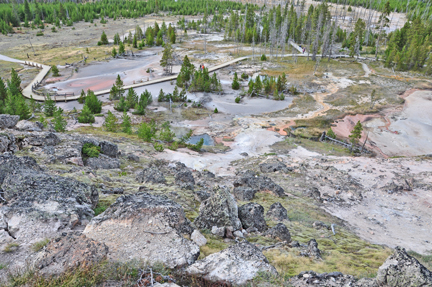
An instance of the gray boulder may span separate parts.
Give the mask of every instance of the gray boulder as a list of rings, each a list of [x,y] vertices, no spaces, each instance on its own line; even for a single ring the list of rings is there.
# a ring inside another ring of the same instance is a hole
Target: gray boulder
[[[290,233],[288,229],[284,224],[280,223],[277,224],[277,225],[269,229],[265,234],[267,236],[269,236],[280,241],[284,241],[288,243],[292,242],[291,241],[291,238]]]
[[[266,215],[269,219],[271,219],[275,221],[282,221],[289,220],[288,218],[287,211],[282,205],[281,203],[277,202],[271,205]]]
[[[210,194],[207,192],[203,190],[199,190],[194,192],[194,197],[197,201],[202,202],[208,199],[209,197],[210,199]]]
[[[5,153],[0,156],[0,187],[7,175],[13,172],[24,169],[30,169],[36,171],[41,171],[41,169],[34,158],[26,156],[18,157],[10,153]]]
[[[287,173],[287,172],[292,171],[292,168],[288,168],[284,163],[277,161],[275,162],[263,163],[259,165],[261,172],[266,173],[268,173],[280,171]]]
[[[285,196],[285,192],[284,192],[283,188],[273,182],[270,178],[263,176],[257,176],[253,171],[248,170],[237,177],[233,184],[234,188],[243,187],[248,187],[253,189],[257,192],[262,191],[268,191],[272,192],[275,196],[281,197]]]
[[[239,213],[238,211],[240,221],[241,221],[243,228],[247,229],[251,228],[255,228],[260,232],[267,230],[267,225],[264,218],[264,208],[260,205],[256,203],[249,203],[239,207]]]
[[[198,217],[195,219],[194,223],[198,228],[203,229],[210,229],[214,226],[220,227],[231,226],[236,230],[241,229],[242,225],[238,217],[238,208],[234,198],[226,189],[222,188],[216,188],[212,196],[208,199],[201,203]]]
[[[94,169],[116,169],[120,168],[120,161],[117,159],[109,157],[103,154],[100,154],[99,157],[95,158],[88,158],[85,162],[85,166],[87,166]]]
[[[33,122],[25,120],[21,120],[16,124],[15,129],[22,131],[34,131],[41,132],[43,128],[43,125],[39,122]]]
[[[353,276],[349,275],[345,275],[340,272],[336,272],[324,273],[320,274],[313,271],[305,271],[290,279],[290,284],[294,287],[304,287],[311,286],[309,287],[324,286],[328,287],[351,286],[355,286],[356,280]]]
[[[257,276],[259,272],[265,272],[277,275],[276,269],[270,265],[267,259],[257,247],[246,241],[231,246],[224,250],[210,255],[205,258],[194,263],[185,270],[187,274],[201,277],[208,281],[229,283],[236,286],[245,284],[250,280]]]
[[[153,167],[146,168],[142,171],[136,176],[136,180],[141,183],[148,183],[161,184],[165,184],[166,180],[163,174],[156,166],[151,166]]]
[[[140,260],[144,258],[151,264],[159,262],[171,268],[192,264],[199,256],[199,246],[182,235],[186,234],[190,235],[193,230],[181,206],[164,196],[157,196],[143,193],[120,196],[106,211],[94,218],[86,227],[83,233],[89,238],[105,244],[109,247],[108,260],[125,262],[135,259]]]
[[[15,115],[4,114],[0,114],[0,129],[5,129],[10,128],[8,129],[15,127],[15,126],[18,122],[20,118],[19,116]]]
[[[55,134],[50,132],[42,132],[38,133],[30,133],[26,134],[21,144],[23,147],[28,146],[54,146],[58,145],[61,141],[59,137]]]
[[[133,154],[129,154],[128,153],[127,158],[129,161],[139,162],[140,160],[139,156]]]
[[[98,143],[101,149],[101,153],[110,157],[116,158],[118,153],[118,146],[115,144],[111,142],[107,141],[102,141]]]
[[[410,287],[419,286],[432,286],[432,272],[427,269],[416,259],[408,254],[404,248],[396,247],[394,252],[384,263],[378,270],[376,281],[379,286],[397,287],[398,286]]]
[[[175,174],[175,184],[179,185],[182,188],[192,190],[194,189],[195,181],[191,171],[186,168],[184,168]]]

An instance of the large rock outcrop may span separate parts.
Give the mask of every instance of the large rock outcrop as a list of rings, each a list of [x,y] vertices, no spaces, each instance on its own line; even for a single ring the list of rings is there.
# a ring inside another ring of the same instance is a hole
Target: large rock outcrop
[[[52,175],[43,172],[32,157],[19,157],[9,154],[2,154],[0,158],[0,187],[4,201],[0,207],[0,250],[11,244],[19,246],[14,253],[0,253],[0,261],[8,265],[8,270],[24,267],[34,254],[31,250],[31,245],[46,238],[52,238],[64,232],[68,232],[74,229],[81,229],[94,215],[93,208],[98,204],[98,194],[94,187],[69,178]]]
[[[270,265],[267,259],[257,247],[246,241],[231,246],[224,250],[210,255],[203,259],[196,262],[186,269],[186,273],[202,277],[207,280],[218,282],[225,282],[234,285],[243,285],[253,278],[260,272],[266,272],[274,274],[277,274],[276,269]]]
[[[122,196],[104,212],[93,219],[83,232],[87,237],[105,244],[109,247],[108,259],[116,261],[128,261],[132,259],[145,260],[151,264],[161,262],[171,268],[192,264],[199,257],[199,248],[197,244],[184,238],[183,234],[191,234],[193,230],[181,206],[165,197],[141,193]]]
[[[285,192],[284,192],[283,188],[276,184],[269,178],[265,176],[257,176],[253,171],[248,170],[237,177],[233,184],[234,188],[233,194],[238,194],[237,198],[238,197],[243,194],[243,197],[249,198],[257,192],[263,191],[266,192],[270,192],[276,196],[281,197],[285,196]],[[252,191],[248,189],[252,189],[253,193]]]
[[[286,173],[293,170],[292,168],[288,168],[284,163],[277,161],[273,162],[271,162],[263,163],[259,165],[260,169],[260,171],[264,173],[268,173],[280,171]]]
[[[116,169],[120,168],[120,162],[117,158],[112,158],[103,154],[100,154],[99,157],[92,157],[85,160],[85,165],[91,168],[96,169]]]
[[[0,133],[0,153],[9,152],[14,152],[18,150],[18,146],[16,144],[15,137],[13,134],[9,133]]]
[[[260,232],[267,230],[267,226],[266,222],[264,218],[264,208],[260,205],[256,203],[251,202],[239,207],[239,213],[238,211],[240,221],[241,221],[243,228],[247,229],[252,228],[254,228]]]
[[[0,114],[0,129],[5,129],[10,128],[8,129],[15,127],[15,126],[18,122],[20,118],[18,115]]]
[[[214,226],[220,227],[231,226],[236,230],[241,229],[242,225],[240,220],[238,216],[238,208],[236,203],[233,197],[226,189],[222,188],[216,188],[212,196],[208,199],[202,202],[200,206],[199,215],[194,222],[197,227],[201,229],[210,229]]]
[[[397,287],[398,286],[410,287],[419,286],[432,286],[432,272],[427,269],[415,258],[407,254],[404,248],[396,247],[394,252],[384,263],[379,269],[377,274],[376,281],[379,286]]]

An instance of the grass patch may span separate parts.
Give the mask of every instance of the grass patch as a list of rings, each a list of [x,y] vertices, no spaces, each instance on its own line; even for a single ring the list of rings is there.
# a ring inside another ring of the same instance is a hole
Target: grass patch
[[[7,264],[0,264],[0,270],[5,269],[7,266]]]
[[[211,234],[210,231],[206,230],[208,231],[203,231],[203,234],[207,240],[207,244],[203,246],[200,247],[200,255],[198,259],[199,260],[204,258],[208,256],[209,255],[219,252],[225,249],[230,245],[222,241],[224,240],[220,238]]]
[[[278,154],[283,154],[288,152],[293,149],[298,148],[296,147],[301,146],[307,150],[317,152],[322,154],[338,156],[348,156],[351,154],[348,149],[340,145],[333,144],[329,142],[322,142],[310,140],[307,138],[302,138],[288,138],[283,141],[275,143],[270,147]]]
[[[107,208],[113,204],[120,195],[110,195],[110,196],[99,198],[99,201],[95,209],[94,208],[95,216],[96,216],[104,212]]]
[[[44,239],[33,244],[32,247],[31,247],[34,252],[38,252],[39,251],[48,244],[50,240],[46,238],[47,239]]]
[[[10,253],[14,252],[19,248],[19,244],[17,243],[10,243],[8,244],[7,244],[3,250],[6,253]]]

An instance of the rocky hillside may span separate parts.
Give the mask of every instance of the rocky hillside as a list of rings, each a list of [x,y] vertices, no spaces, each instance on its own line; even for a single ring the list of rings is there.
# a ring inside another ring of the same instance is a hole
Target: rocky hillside
[[[182,163],[154,159],[154,149],[149,145],[126,138],[110,138],[105,135],[91,136],[75,133],[55,133],[34,122],[19,122],[16,116],[0,115],[0,280],[6,286],[235,286],[251,284],[255,286],[432,286],[429,257],[418,254],[431,249],[429,231],[421,231],[430,223],[430,215],[405,198],[405,193],[429,194],[432,187],[430,161],[418,162],[408,170],[403,159],[390,160],[339,158],[320,156],[306,157],[295,153],[246,158],[232,163],[232,174],[221,176],[206,170],[192,170]],[[391,203],[397,206],[404,200],[406,209],[400,211],[404,217],[416,218],[413,229],[417,236],[411,244],[403,239],[404,230],[394,229],[394,214],[383,220],[384,213],[376,206],[379,197],[382,206]]]

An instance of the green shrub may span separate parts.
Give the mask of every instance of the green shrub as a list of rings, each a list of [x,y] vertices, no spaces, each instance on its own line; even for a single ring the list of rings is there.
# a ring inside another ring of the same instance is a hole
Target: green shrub
[[[145,123],[142,123],[140,127],[138,129],[138,136],[141,140],[142,139],[147,142],[150,142],[155,135],[155,129],[154,125]]]
[[[57,132],[64,132],[67,124],[67,122],[63,117],[62,115],[63,111],[61,108],[58,108],[56,112],[54,114],[54,128],[56,131]]]
[[[98,100],[97,96],[95,95],[93,91],[89,90],[85,99],[85,103],[93,114],[97,114],[101,113],[102,109],[102,101]]]
[[[154,142],[153,146],[155,149],[155,150],[159,152],[163,152],[164,151],[164,147],[163,144],[155,143]]]
[[[240,97],[236,97],[235,99],[235,103],[240,103],[241,98]]]
[[[98,157],[101,151],[101,149],[100,147],[95,145],[91,143],[85,143],[82,148],[82,154],[87,157]]]
[[[82,112],[81,113],[79,117],[78,115],[78,122],[81,123],[94,123],[95,121],[94,115],[91,112],[89,108],[86,103],[83,108]]]
[[[250,77],[245,73],[242,73],[241,77],[242,79],[246,80]]]
[[[218,113],[218,109],[216,107],[214,110],[214,113]]]
[[[234,78],[232,84],[232,89],[235,90],[239,90],[240,86],[238,79],[237,73],[235,71],[234,76]]]
[[[36,34],[36,36],[42,36],[45,34],[41,31],[38,31]]]
[[[331,138],[336,139],[336,135],[330,127],[329,130],[327,132],[327,136]]]
[[[204,143],[204,139],[202,137],[199,142],[197,144],[193,145],[189,145],[189,148],[195,151],[199,152],[201,150]]]
[[[52,65],[51,69],[52,73],[53,76],[56,77],[60,76],[59,71],[56,65]]]
[[[265,54],[262,54],[261,59],[261,61],[267,61],[267,58]]]

